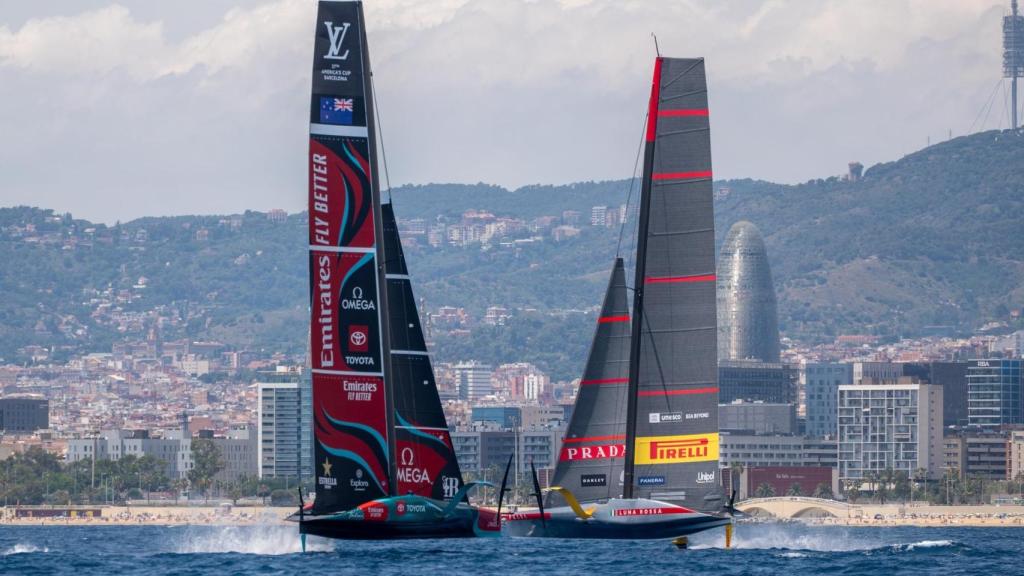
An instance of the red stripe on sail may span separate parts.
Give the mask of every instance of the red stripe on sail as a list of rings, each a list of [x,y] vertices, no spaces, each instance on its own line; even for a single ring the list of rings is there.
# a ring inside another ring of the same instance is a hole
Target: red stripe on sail
[[[638,396],[666,396],[687,395],[698,394],[717,393],[719,389],[716,387],[708,387],[706,388],[687,389],[675,390],[657,390],[639,391]]]
[[[612,384],[629,383],[629,378],[608,378],[606,379],[601,379],[581,380],[580,385],[593,385]]]
[[[652,174],[652,180],[680,180],[695,179],[712,178],[712,171],[706,171],[679,172],[669,173],[656,173]]]
[[[663,117],[707,117],[709,113],[708,109],[685,109],[663,110],[658,110],[658,116]]]
[[[647,123],[646,142],[652,142],[655,140],[658,111],[658,107],[660,96],[660,85],[662,62],[662,57],[657,57],[655,63],[651,95],[649,105],[649,111]]]
[[[707,274],[705,275],[698,275],[671,277],[647,277],[644,284],[665,283],[683,283],[706,282],[711,282],[716,280],[716,274]]]
[[[631,318],[627,315],[623,315],[621,316],[616,316],[600,317],[598,320],[599,323],[628,322]]]
[[[592,442],[597,442],[615,440],[624,440],[626,435],[606,435],[604,436],[581,437],[573,438],[566,438],[563,440],[563,444],[569,443]]]

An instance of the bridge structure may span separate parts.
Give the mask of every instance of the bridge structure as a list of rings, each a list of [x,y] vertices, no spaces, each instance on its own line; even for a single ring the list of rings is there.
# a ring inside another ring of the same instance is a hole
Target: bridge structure
[[[864,512],[862,507],[828,499],[792,496],[786,497],[753,498],[736,503],[735,508],[749,515],[760,517],[771,517],[781,519],[822,518],[833,517],[838,518],[861,517]]]

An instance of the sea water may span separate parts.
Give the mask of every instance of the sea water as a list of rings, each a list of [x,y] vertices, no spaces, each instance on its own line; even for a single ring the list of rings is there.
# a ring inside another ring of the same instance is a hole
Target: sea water
[[[303,554],[294,526],[209,527],[91,526],[0,526],[0,573],[21,575],[64,574],[75,576],[125,574],[153,576],[167,574],[224,576],[236,574],[350,574],[358,576],[436,574],[540,575],[585,574],[765,574],[832,574],[880,576],[893,574],[990,575],[1024,575],[1024,528],[813,527],[794,524],[745,524],[736,527],[733,550],[726,550],[721,530],[692,536],[689,550],[678,550],[666,541],[600,541],[499,538],[376,542],[370,541],[333,541],[311,538]]]

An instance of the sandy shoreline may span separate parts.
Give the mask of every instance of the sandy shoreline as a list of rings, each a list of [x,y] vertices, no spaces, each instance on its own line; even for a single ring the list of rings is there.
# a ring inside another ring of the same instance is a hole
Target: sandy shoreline
[[[66,508],[56,507],[9,507],[0,507],[0,525],[86,526],[91,525],[144,525],[167,526],[190,525],[242,526],[251,525],[284,525],[286,517],[295,511],[295,507],[243,506],[222,507],[218,506],[99,506]],[[38,514],[62,513],[57,517],[38,517]],[[34,517],[25,517],[31,513]],[[90,511],[95,515],[89,516]]]

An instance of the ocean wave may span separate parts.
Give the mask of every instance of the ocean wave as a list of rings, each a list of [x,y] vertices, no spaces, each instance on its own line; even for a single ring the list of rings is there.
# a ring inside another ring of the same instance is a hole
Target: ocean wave
[[[239,527],[191,527],[183,534],[174,551],[183,554],[235,553],[261,555],[280,555],[302,553],[302,547],[297,528],[289,526],[243,526]],[[328,552],[334,550],[333,544],[328,540],[309,536],[306,549],[310,552]]]
[[[908,544],[897,544],[892,546],[892,550],[897,552],[906,551],[908,552],[920,549],[959,547],[958,543],[952,540],[925,540]]]
[[[48,548],[44,547],[38,547],[34,545],[18,543],[4,551],[0,552],[0,556],[7,556],[19,554],[44,553],[49,552]]]

